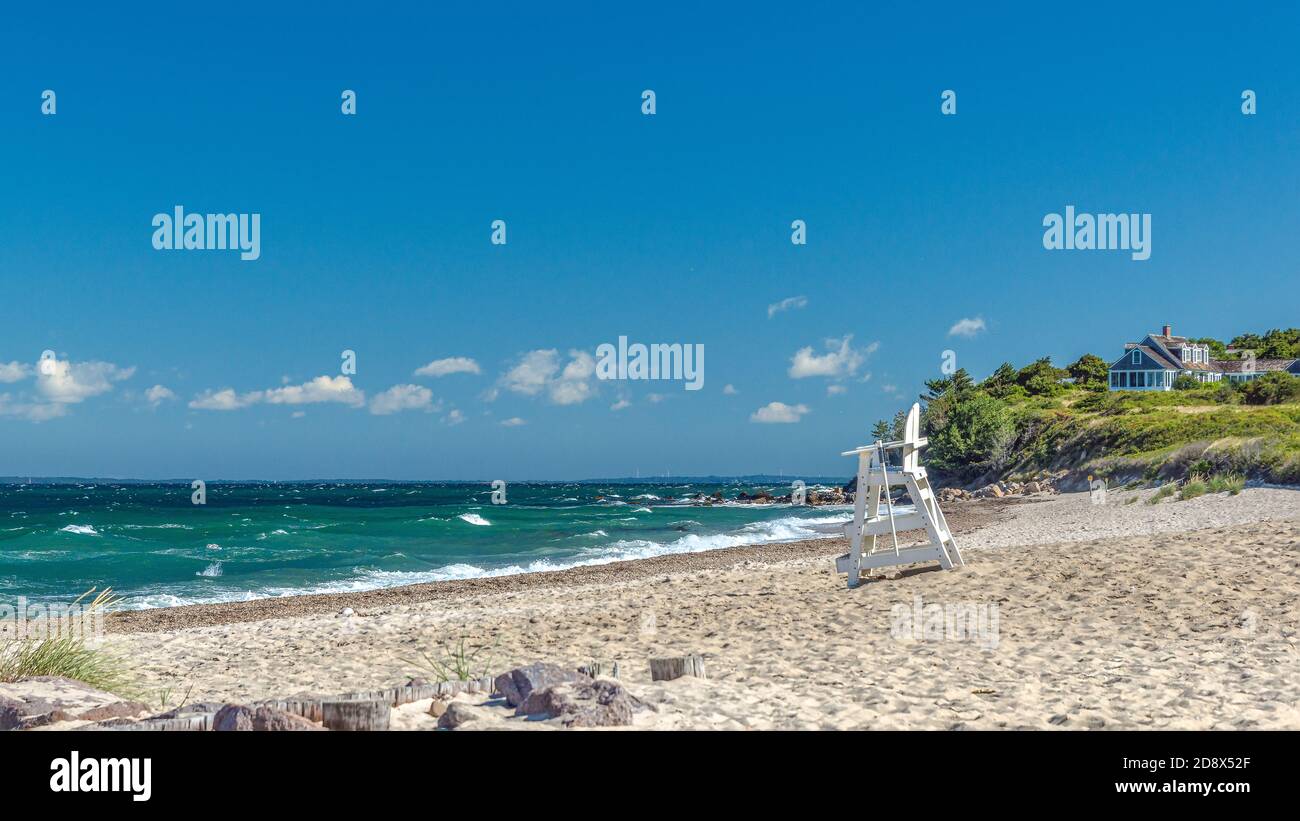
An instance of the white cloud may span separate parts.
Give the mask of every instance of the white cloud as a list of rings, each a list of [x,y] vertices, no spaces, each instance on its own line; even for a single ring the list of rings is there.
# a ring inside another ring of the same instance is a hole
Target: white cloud
[[[356,407],[365,406],[365,393],[356,388],[347,376],[321,376],[302,384],[240,394],[229,388],[214,391],[209,389],[198,395],[187,404],[194,409],[227,411],[245,408],[258,403],[296,405],[334,402]]]
[[[131,378],[135,371],[135,367],[121,368],[109,362],[92,361],[76,363],[66,360],[53,359],[42,363],[36,370],[38,392],[50,402],[65,404],[79,403],[88,398],[111,391],[113,383]]]
[[[451,357],[432,361],[413,372],[417,376],[441,377],[457,373],[481,374],[481,369],[476,360],[466,357]]]
[[[559,405],[579,404],[592,397],[594,390],[591,380],[595,372],[595,359],[589,352],[573,350],[569,352],[571,360],[564,368],[558,380],[549,386],[550,400]]]
[[[736,395],[738,392],[736,388],[731,384],[728,384],[724,386],[722,393],[726,395]]]
[[[554,349],[543,349],[532,351],[524,355],[519,362],[503,376],[502,383],[509,390],[529,396],[534,396],[542,392],[558,370],[558,351]]]
[[[526,420],[518,417],[512,417],[499,422],[500,425],[508,427],[516,427],[526,425]]]
[[[429,411],[433,410],[432,392],[426,387],[410,384],[399,384],[377,394],[370,399],[369,412],[375,415],[387,415],[407,410],[422,410]]]
[[[790,405],[774,401],[760,408],[751,415],[750,421],[760,423],[794,423],[799,422],[802,416],[810,412],[810,408],[802,404]]]
[[[321,376],[300,385],[272,389],[264,392],[263,400],[270,404],[286,404],[293,405],[335,402],[357,407],[365,404],[364,392],[356,388],[349,377],[340,375],[335,377]]]
[[[610,406],[610,410],[617,411],[630,407],[632,403],[626,398],[621,398]]]
[[[847,392],[847,387],[841,384],[834,383],[827,385],[827,396],[834,396],[843,394]]]
[[[156,384],[145,391],[145,397],[151,406],[157,408],[164,401],[172,401],[178,398],[174,392],[160,384]]]
[[[647,400],[653,404],[657,404],[664,401],[668,398],[665,394],[655,393],[651,393],[646,396]]]
[[[948,336],[952,336],[973,337],[986,329],[985,321],[980,317],[973,318],[962,318],[952,325],[948,332]]]
[[[851,344],[853,338],[851,334],[839,339],[828,339],[824,342],[828,352],[820,355],[814,353],[811,345],[800,349],[792,358],[788,374],[791,378],[824,377],[839,379],[853,376],[869,355],[877,349],[878,343],[874,342],[862,349],[854,349]]]
[[[0,362],[0,383],[11,383],[20,381],[30,376],[33,371],[31,367],[25,363],[17,361],[6,363]]]
[[[560,405],[580,404],[596,394],[591,380],[595,372],[595,359],[589,352],[574,350],[569,351],[570,360],[561,370],[559,352],[554,349],[539,349],[527,353],[502,378],[501,383],[506,389],[528,396],[536,396],[545,392],[551,402]]]
[[[68,406],[58,403],[44,403],[14,402],[10,394],[0,394],[0,416],[9,416],[37,423],[66,415]]]
[[[461,411],[457,409],[453,409],[441,420],[445,423],[452,426],[457,425],[465,421],[465,417]]]
[[[767,309],[769,319],[773,318],[777,313],[793,309],[803,309],[808,303],[807,296],[793,296],[769,305]]]
[[[887,394],[894,395],[898,393],[898,389],[896,385],[887,383],[881,385],[882,391]]]
[[[188,403],[188,407],[193,409],[227,411],[240,409],[259,402],[262,395],[258,392],[247,393],[241,396],[229,387],[216,391],[208,390],[198,395]]]

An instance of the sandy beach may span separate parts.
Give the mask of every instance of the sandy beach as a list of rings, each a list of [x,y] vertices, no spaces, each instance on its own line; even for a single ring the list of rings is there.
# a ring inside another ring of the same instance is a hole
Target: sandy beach
[[[146,692],[188,692],[189,701],[233,702],[392,687],[427,673],[419,658],[463,637],[487,675],[539,660],[566,665],[619,662],[621,683],[653,708],[637,713],[635,727],[710,729],[863,729],[1300,728],[1300,490],[1250,488],[1241,493],[1146,505],[1150,490],[1112,491],[1105,505],[1091,505],[1086,493],[955,503],[948,513],[968,567],[949,573],[927,566],[889,569],[850,591],[830,558],[847,549],[842,538],[736,548],[568,570],[344,594],[123,613],[110,616],[105,647],[126,660]],[[650,682],[648,659],[692,653],[704,657],[709,678]],[[936,608],[980,613],[979,633],[921,629]],[[489,705],[465,728],[545,727]],[[395,711],[394,727],[433,729],[427,700]],[[481,706],[486,695],[456,697]]]

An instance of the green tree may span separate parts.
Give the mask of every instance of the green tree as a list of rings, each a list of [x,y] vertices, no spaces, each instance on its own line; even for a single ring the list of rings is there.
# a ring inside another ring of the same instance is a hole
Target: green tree
[[[1108,383],[1108,364],[1098,356],[1091,354],[1084,354],[1066,369],[1069,376],[1073,378],[1077,384],[1082,386],[1099,385],[1105,387]]]
[[[1017,372],[1016,383],[1032,396],[1050,396],[1061,392],[1063,389],[1058,380],[1064,377],[1065,372],[1053,366],[1049,357],[1044,357],[1039,359]]]
[[[872,428],[871,435],[873,441],[886,441],[890,439],[892,433],[892,429],[890,423],[882,419],[877,421]]]
[[[1004,362],[987,378],[978,386],[988,394],[996,398],[1004,398],[1018,387],[1016,383],[1017,370],[1008,362]]]
[[[978,390],[950,407],[945,426],[932,432],[927,452],[930,463],[939,469],[959,473],[983,472],[999,464],[1005,457],[1013,437],[1014,427],[1009,407],[1000,401]]]

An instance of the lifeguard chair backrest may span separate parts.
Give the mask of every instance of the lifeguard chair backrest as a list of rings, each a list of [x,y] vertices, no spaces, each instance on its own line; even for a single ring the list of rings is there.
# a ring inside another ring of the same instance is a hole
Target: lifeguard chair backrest
[[[906,419],[904,433],[903,466],[904,471],[917,469],[919,462],[920,422],[920,408],[919,403],[914,403],[908,413]]]

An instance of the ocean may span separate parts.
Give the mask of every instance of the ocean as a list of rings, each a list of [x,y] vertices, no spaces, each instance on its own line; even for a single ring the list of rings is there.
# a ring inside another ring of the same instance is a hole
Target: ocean
[[[208,483],[205,505],[192,504],[189,484],[137,483],[0,484],[0,604],[25,596],[30,601],[67,601],[92,588],[110,587],[124,597],[123,608],[139,609],[317,593],[357,591],[407,584],[551,570],[661,555],[821,537],[838,533],[851,516],[851,506],[803,507],[725,503],[704,507],[685,500],[720,490],[729,500],[742,491],[789,494],[790,483],[719,482],[510,483],[506,489],[506,504],[494,504],[489,483]]]

